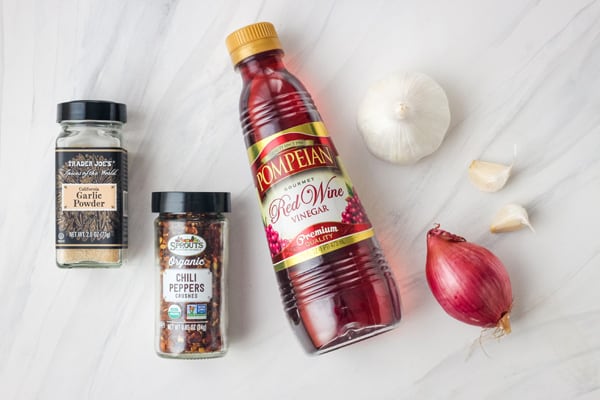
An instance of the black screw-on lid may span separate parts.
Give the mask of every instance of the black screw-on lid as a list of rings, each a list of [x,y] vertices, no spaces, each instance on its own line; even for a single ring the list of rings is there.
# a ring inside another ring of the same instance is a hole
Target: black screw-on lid
[[[180,213],[183,212],[209,213],[230,212],[231,208],[230,201],[230,192],[152,192],[152,212]]]
[[[127,122],[127,113],[125,104],[108,101],[84,100],[78,100],[67,102],[57,104],[57,122],[68,121],[118,121],[123,123]]]

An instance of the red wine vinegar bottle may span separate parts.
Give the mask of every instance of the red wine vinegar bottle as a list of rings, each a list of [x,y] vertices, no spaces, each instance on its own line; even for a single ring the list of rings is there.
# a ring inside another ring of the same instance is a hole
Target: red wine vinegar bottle
[[[340,157],[310,96],[300,81],[287,71],[282,61],[283,51],[273,24],[263,22],[247,26],[230,34],[225,40],[235,68],[242,75],[243,85],[240,101],[240,119],[267,240],[285,311],[297,335],[309,353],[323,353],[392,329],[400,320],[400,302],[396,284],[356,190],[342,164]]]

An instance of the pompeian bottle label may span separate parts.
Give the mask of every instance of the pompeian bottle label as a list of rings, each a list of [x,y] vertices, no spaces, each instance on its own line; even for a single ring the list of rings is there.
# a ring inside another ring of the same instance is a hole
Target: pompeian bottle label
[[[63,249],[115,249],[127,247],[127,151],[121,148],[56,148],[56,247]]]
[[[267,137],[248,148],[248,153],[262,212],[263,221],[274,267],[276,271],[291,267],[299,263],[372,237],[374,232],[353,186],[345,172],[337,152],[322,122],[314,122],[294,127]]]

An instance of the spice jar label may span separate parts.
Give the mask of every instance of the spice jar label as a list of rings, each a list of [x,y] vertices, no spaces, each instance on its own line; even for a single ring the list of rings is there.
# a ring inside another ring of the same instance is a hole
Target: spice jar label
[[[62,211],[117,211],[117,184],[62,184]]]
[[[212,297],[212,273],[207,269],[196,269],[192,270],[188,269],[179,270],[175,269],[169,269],[164,272],[163,277],[163,297],[166,302],[209,302]]]
[[[56,248],[75,248],[80,249],[91,248],[127,248],[127,217],[126,213],[127,189],[127,151],[121,148],[56,148]]]
[[[168,244],[168,248],[171,253],[180,256],[192,256],[200,254],[206,249],[206,244],[205,240],[201,237],[196,235],[186,234],[180,234],[182,235],[177,235],[169,239]]]
[[[248,149],[248,153],[261,206],[266,233],[273,263],[276,271],[291,267],[301,262],[339,249],[369,238],[375,234],[350,180],[345,172],[334,146],[322,122],[313,122],[291,128],[268,137],[256,143]]]

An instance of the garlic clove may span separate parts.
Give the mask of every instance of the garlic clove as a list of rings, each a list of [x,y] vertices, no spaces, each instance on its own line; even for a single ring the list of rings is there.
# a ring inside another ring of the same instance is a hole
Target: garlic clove
[[[493,219],[489,230],[493,233],[509,232],[521,229],[526,226],[532,231],[535,232],[529,220],[528,214],[525,208],[517,204],[508,204],[500,209]]]
[[[512,165],[507,165],[478,160],[471,161],[468,171],[470,180],[479,190],[486,192],[494,192],[498,191],[504,187],[511,173]]]

